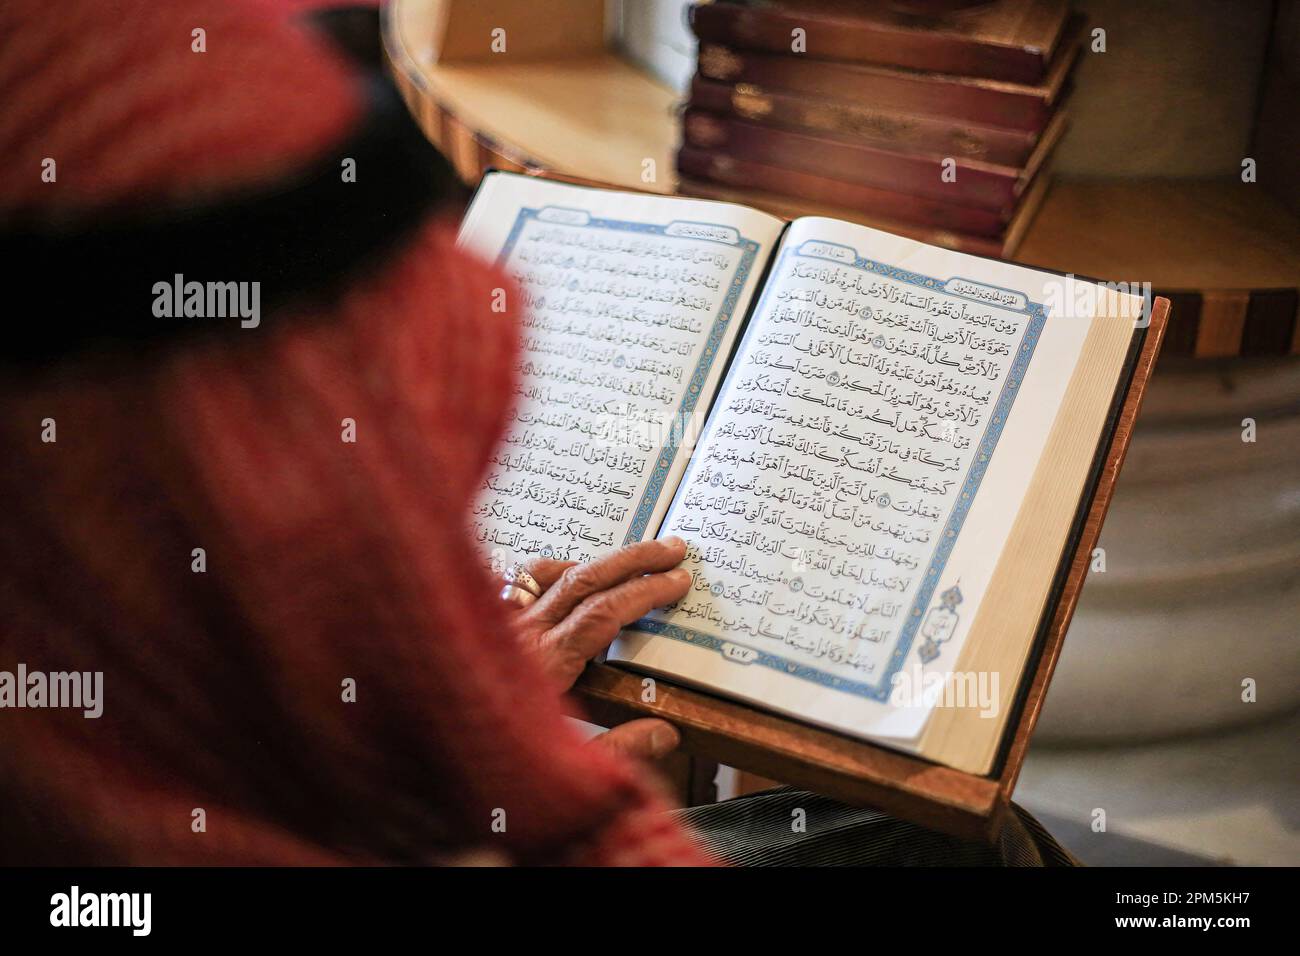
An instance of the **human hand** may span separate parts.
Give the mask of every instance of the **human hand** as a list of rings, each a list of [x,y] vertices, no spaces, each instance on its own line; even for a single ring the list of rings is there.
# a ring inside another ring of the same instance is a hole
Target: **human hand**
[[[690,573],[677,567],[687,553],[685,543],[677,537],[637,543],[594,561],[581,564],[538,558],[524,565],[543,590],[541,598],[515,613],[515,624],[527,648],[539,657],[545,672],[563,691],[571,687],[589,660],[608,646],[621,630],[653,609],[674,602],[685,595],[691,580]],[[675,748],[680,739],[676,730],[664,720],[647,718],[628,722],[596,738],[604,744],[634,756],[658,759]]]

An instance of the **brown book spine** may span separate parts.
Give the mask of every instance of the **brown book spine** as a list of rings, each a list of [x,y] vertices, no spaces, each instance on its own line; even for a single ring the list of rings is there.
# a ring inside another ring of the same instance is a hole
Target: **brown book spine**
[[[683,115],[683,136],[684,144],[775,167],[800,171],[885,190],[998,212],[1013,206],[1023,184],[1024,169],[936,155],[902,153],[851,142],[768,127],[691,108]]]
[[[803,29],[807,55],[820,59],[865,63],[1031,84],[1042,81],[1066,18],[1066,4],[1055,0],[1040,3],[1034,15],[1042,27],[1039,41],[998,40],[969,33],[962,18],[925,22],[914,17],[882,15],[867,8],[818,9],[815,5],[757,5],[722,1],[694,5],[691,12],[692,27],[699,40],[758,52],[791,53],[793,30]]]
[[[873,217],[997,239],[1001,238],[1012,210],[992,211],[947,203],[802,172],[768,166],[743,157],[714,152],[687,145],[681,148],[677,157],[677,169],[682,176],[740,188],[751,188],[775,194],[782,194],[814,202],[838,205]]]
[[[700,44],[698,71],[706,79],[735,84],[749,84],[776,90],[838,100],[853,99],[875,108],[885,105],[897,112],[949,117],[963,122],[1033,131],[1044,128],[1079,47],[1076,41],[1061,51],[1048,81],[1038,85],[1013,84],[942,73],[925,73],[882,67],[814,60],[806,56],[754,53],[711,43]]]
[[[873,108],[850,100],[814,99],[748,84],[727,84],[696,77],[692,82],[690,104],[714,112],[799,131],[825,133],[896,151],[938,154],[1012,166],[1024,164],[1036,143],[1041,130],[1020,130],[958,121],[951,118]]]

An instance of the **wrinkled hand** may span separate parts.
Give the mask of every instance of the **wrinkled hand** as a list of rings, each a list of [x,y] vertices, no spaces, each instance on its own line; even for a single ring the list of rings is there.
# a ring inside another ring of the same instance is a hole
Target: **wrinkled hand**
[[[620,630],[652,610],[680,599],[686,592],[692,579],[688,571],[676,567],[685,558],[686,546],[678,537],[637,543],[591,562],[580,564],[538,558],[525,566],[544,591],[540,599],[515,614],[515,624],[526,646],[537,654],[546,673],[564,690],[570,689],[589,660],[609,646]],[[648,718],[628,722],[597,737],[596,741],[630,755],[651,759],[662,757],[675,748],[680,739],[676,730],[664,720]]]

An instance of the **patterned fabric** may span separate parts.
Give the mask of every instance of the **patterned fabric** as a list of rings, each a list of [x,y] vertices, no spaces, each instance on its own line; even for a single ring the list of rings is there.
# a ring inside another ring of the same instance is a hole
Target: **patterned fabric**
[[[789,788],[780,788],[719,803],[675,811],[675,817],[696,831],[709,851],[734,866],[1075,866],[1078,862],[1028,813],[1013,803],[997,846],[962,841],[891,817],[877,810],[852,807],[823,796]]]

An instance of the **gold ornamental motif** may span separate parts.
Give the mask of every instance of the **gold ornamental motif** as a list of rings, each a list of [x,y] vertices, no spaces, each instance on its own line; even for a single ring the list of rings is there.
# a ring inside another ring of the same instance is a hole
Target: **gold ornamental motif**
[[[701,115],[693,115],[688,118],[686,131],[688,141],[696,146],[711,147],[716,146],[725,141],[726,135],[722,125],[710,117]]]
[[[977,158],[986,155],[988,151],[987,143],[968,130],[957,130],[952,137],[952,145],[956,153],[966,156]]]
[[[735,169],[735,161],[732,157],[723,155],[712,156],[711,165],[711,174],[716,177],[724,179],[729,178]]]
[[[807,109],[805,114],[808,125],[833,131],[851,133],[873,138],[903,143],[916,138],[918,131],[916,124],[898,118],[867,111],[831,106],[815,106]]]
[[[769,114],[772,110],[772,103],[770,98],[762,93],[757,87],[747,84],[740,84],[735,87],[731,100],[731,105],[736,113],[746,118],[753,119],[759,119]]]
[[[729,80],[735,77],[740,71],[742,64],[740,58],[723,47],[708,45],[701,50],[699,56],[699,69],[707,78],[722,80]]]

